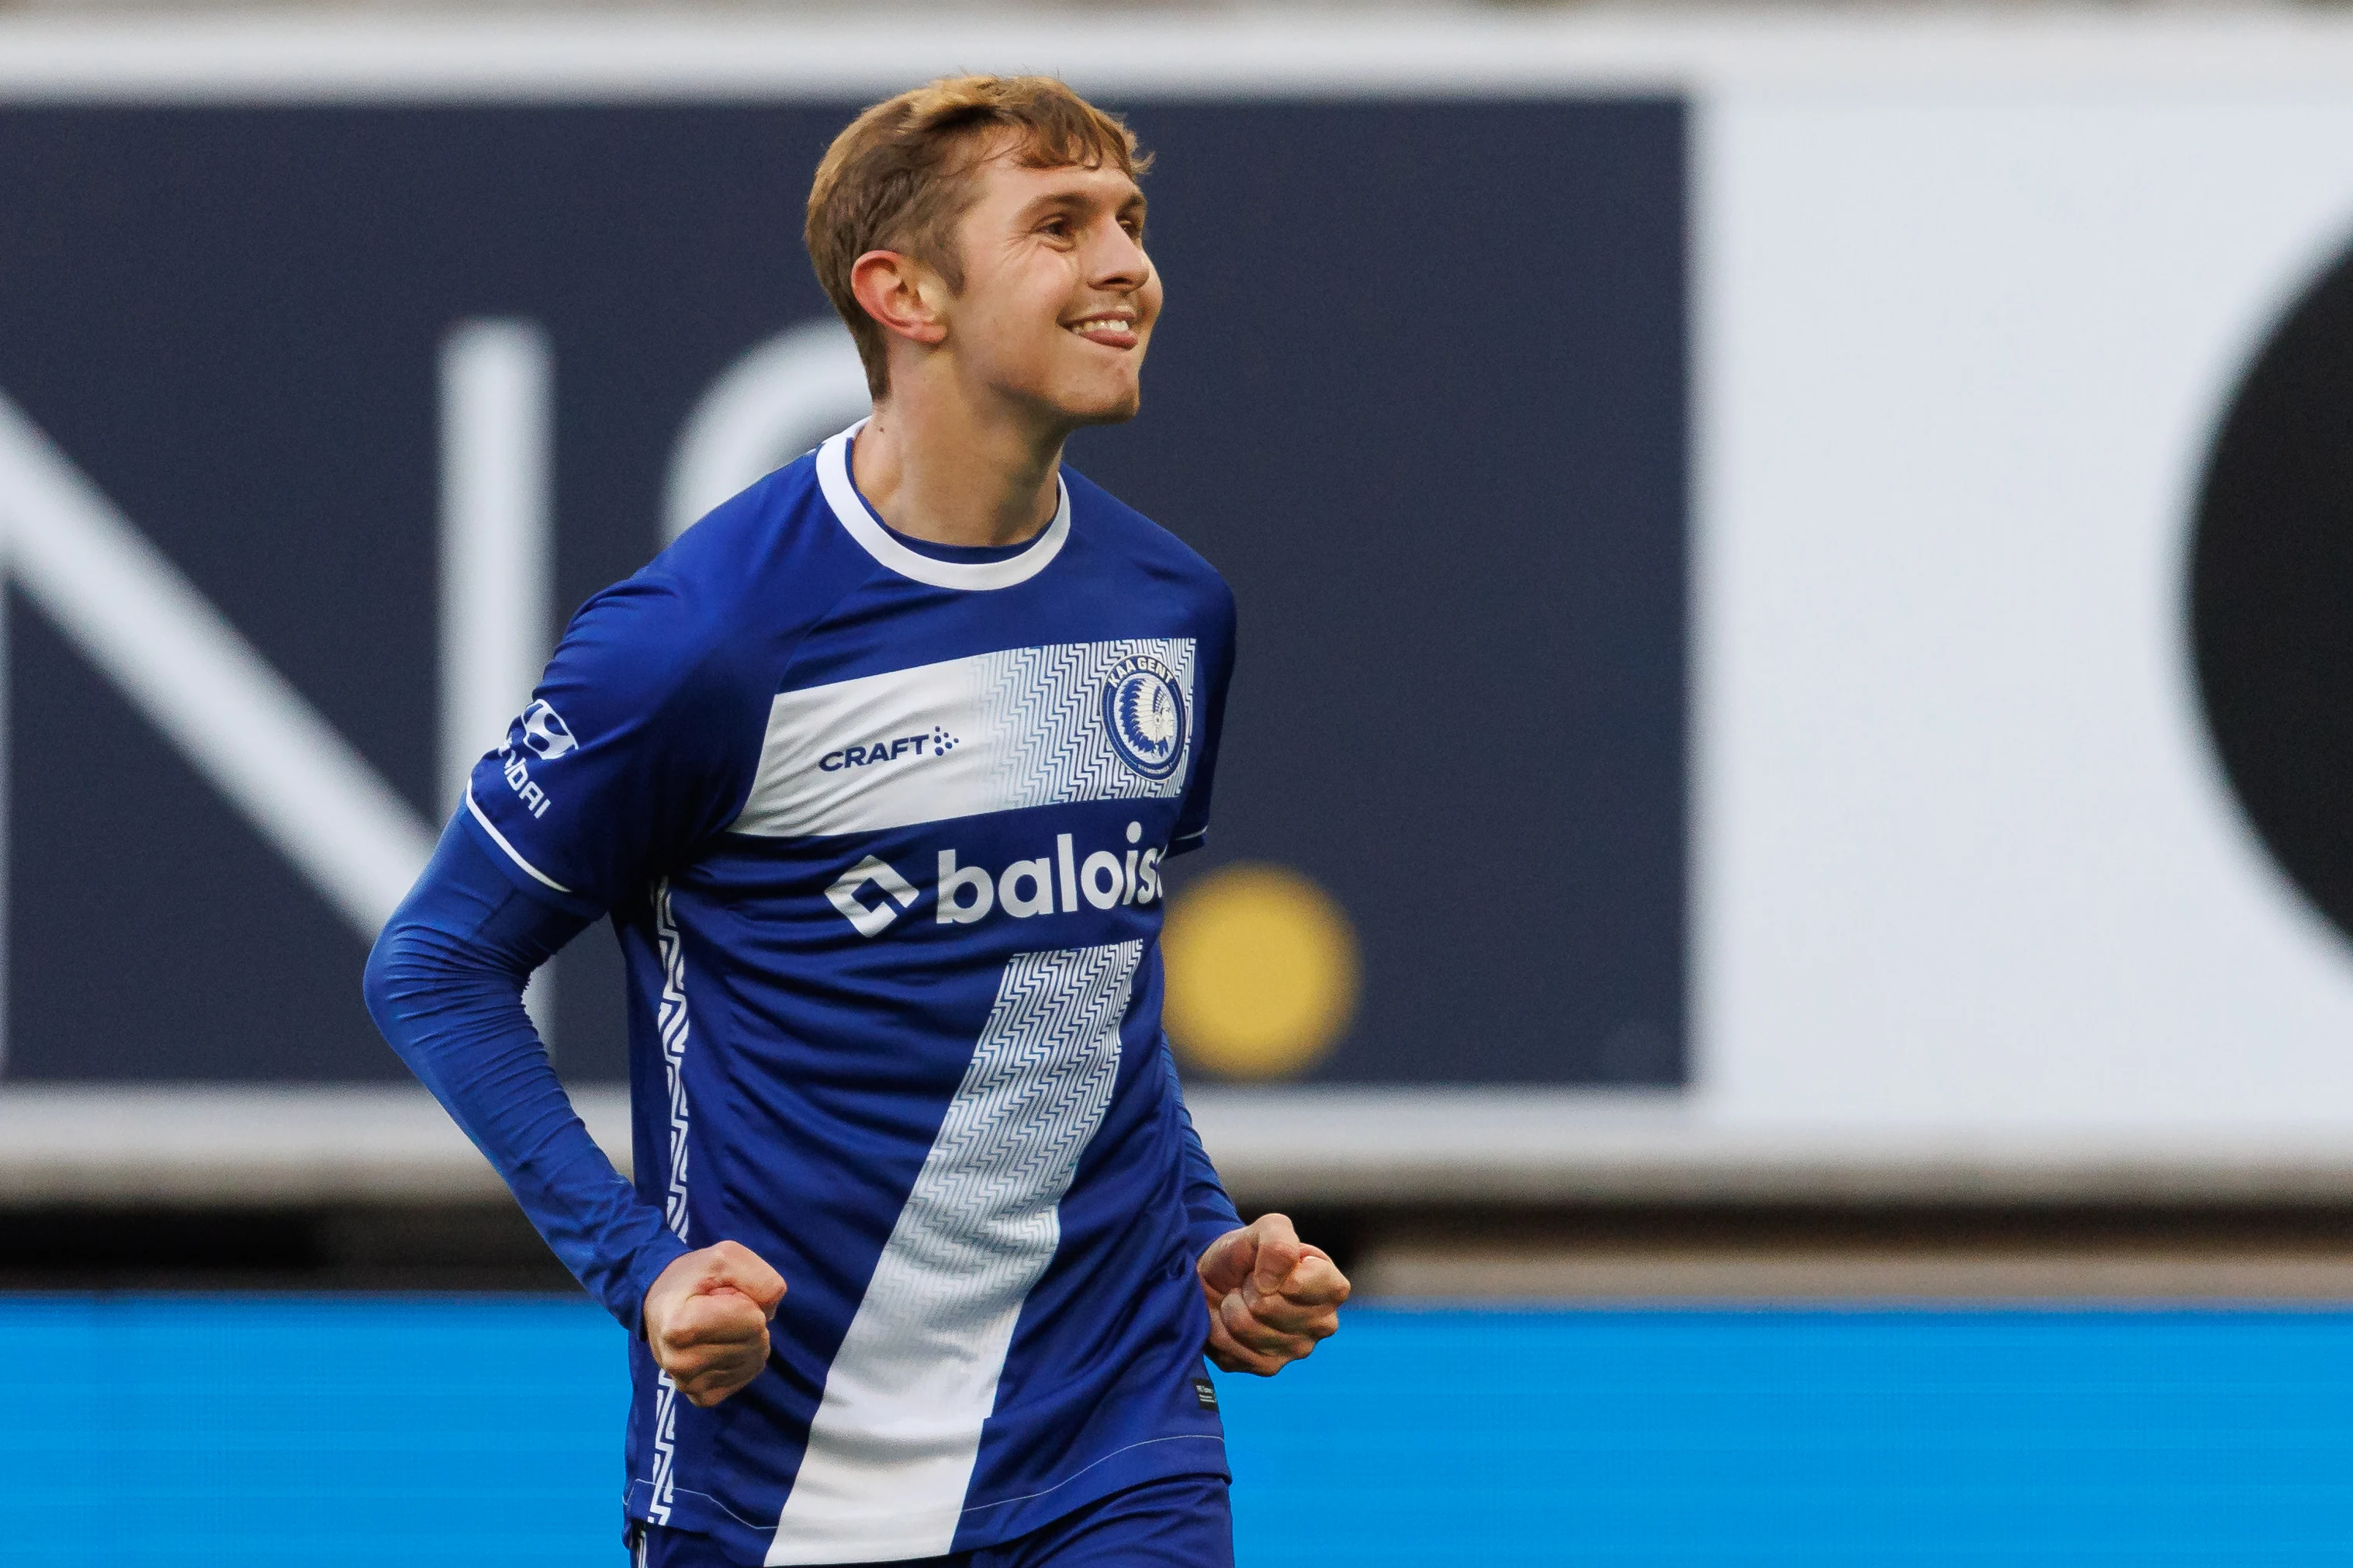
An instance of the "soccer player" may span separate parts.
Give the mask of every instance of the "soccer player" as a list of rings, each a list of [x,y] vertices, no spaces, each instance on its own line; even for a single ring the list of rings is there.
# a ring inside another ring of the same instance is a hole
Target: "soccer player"
[[[1060,463],[1071,431],[1132,417],[1163,287],[1143,247],[1142,159],[1125,126],[1048,78],[938,80],[866,111],[827,153],[807,204],[808,249],[864,360],[874,413],[712,512],[644,570],[588,601],[369,961],[367,1000],[385,1034],[502,1174],[553,1249],[633,1334],[627,1525],[642,1564],[1226,1565],[1232,1552],[1220,1420],[1202,1363],[1270,1375],[1332,1332],[1348,1282],[1279,1214],[1242,1226],[1190,1126],[1160,1023],[1162,862],[1202,842],[1234,642],[1230,592],[1197,554]],[[588,923],[611,917],[628,969],[636,1186],[622,1181],[576,1118],[520,1002],[526,977]]]

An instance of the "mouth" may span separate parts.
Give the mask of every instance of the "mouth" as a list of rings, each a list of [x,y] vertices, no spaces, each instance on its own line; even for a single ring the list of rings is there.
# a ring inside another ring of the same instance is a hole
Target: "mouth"
[[[1138,342],[1137,313],[1132,310],[1123,309],[1098,313],[1062,324],[1064,329],[1092,343],[1120,349],[1134,348]]]

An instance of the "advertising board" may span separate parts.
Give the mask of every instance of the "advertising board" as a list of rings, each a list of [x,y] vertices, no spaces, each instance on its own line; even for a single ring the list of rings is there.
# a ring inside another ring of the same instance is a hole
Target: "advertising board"
[[[709,474],[747,476],[855,412],[794,238],[797,193],[824,137],[852,107],[934,68],[1047,65],[1128,111],[1158,154],[1152,240],[1175,301],[1137,425],[1082,436],[1072,459],[1204,550],[1241,594],[1244,652],[1213,854],[1297,873],[1331,899],[1355,942],[1361,989],[1329,1054],[1282,1066],[1300,1086],[1220,1103],[1329,1154],[1424,1117],[1431,1150],[1542,1151],[1607,1135],[1687,1150],[2000,1149],[2013,1136],[2084,1147],[2341,1149],[2353,1128],[2353,985],[2340,792],[2341,539],[2327,433],[2342,389],[2341,259],[2353,230],[2353,29],[2327,17],[1762,16],[1703,21],[1566,16],[1128,20],[1082,43],[1050,19],[965,20],[887,49],[844,22],[262,24],[165,32],[19,26],[0,63],[9,274],[0,386],[22,417],[0,492],[11,532],[10,1079],[391,1080],[350,988],[364,938],[449,801],[455,758],[494,738],[565,608],[645,559]],[[612,1074],[611,980],[569,954],[543,1004],[569,1073]],[[166,695],[229,667],[273,673],[303,705],[206,716]],[[141,573],[63,517],[116,517],[199,597],[119,592]],[[210,613],[252,656],[199,658]],[[534,643],[498,606],[544,604]],[[466,546],[475,601],[438,575]]]
[[[642,565],[694,516],[863,413],[863,380],[800,245],[807,178],[858,98],[772,103],[24,105],[0,110],[0,468],[21,513],[9,670],[14,729],[7,1075],[13,1080],[367,1081],[404,1075],[358,1004],[366,944],[460,797],[465,770],[504,738],[568,609]],[[1245,628],[1208,866],[1271,862],[1336,904],[1355,977],[1327,1054],[1273,1065],[1330,1080],[1675,1084],[1683,1074],[1685,649],[1684,111],[1673,99],[1622,95],[1497,102],[1119,100],[1155,153],[1151,246],[1170,288],[1142,421],[1078,440],[1075,463],[1203,551],[1234,583]],[[563,957],[538,1008],[575,1078],[618,1078],[624,1046],[617,959],[601,932]],[[1491,236],[1505,212],[1535,286],[1496,311]]]

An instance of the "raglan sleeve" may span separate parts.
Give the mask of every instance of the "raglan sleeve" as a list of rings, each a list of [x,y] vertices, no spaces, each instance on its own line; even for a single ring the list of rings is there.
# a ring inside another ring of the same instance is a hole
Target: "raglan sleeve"
[[[1179,805],[1176,827],[1166,853],[1173,857],[1202,847],[1208,831],[1212,794],[1235,651],[1236,612],[1232,593],[1219,578],[1197,651],[1198,719],[1195,762]]]
[[[643,574],[596,595],[575,616],[527,709],[512,723],[503,746],[479,760],[470,779],[464,810],[486,846],[537,887],[592,916],[627,904],[732,821],[749,786],[764,726],[760,693],[711,625],[718,615],[681,584]]]
[[[574,620],[530,706],[510,729],[506,746],[482,759],[428,866],[377,939],[363,982],[369,1010],[388,1041],[493,1165],[555,1254],[626,1328],[639,1333],[646,1288],[686,1248],[593,1141],[573,1107],[521,1001],[530,974],[600,914],[636,894],[730,819],[750,776],[738,736],[760,733],[755,704],[698,635],[692,609],[673,586],[636,579],[591,601]]]

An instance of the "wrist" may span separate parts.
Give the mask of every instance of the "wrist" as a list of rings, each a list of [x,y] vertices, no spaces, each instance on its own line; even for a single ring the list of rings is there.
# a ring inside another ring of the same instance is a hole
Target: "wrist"
[[[1239,1217],[1229,1219],[1212,1218],[1195,1222],[1187,1227],[1187,1241],[1196,1269],[1206,1259],[1210,1250],[1228,1235],[1245,1228]]]
[[[693,1250],[665,1229],[641,1251],[629,1273],[625,1296],[631,1308],[629,1315],[616,1314],[635,1339],[650,1344],[649,1308],[652,1292],[663,1273],[679,1259]]]

